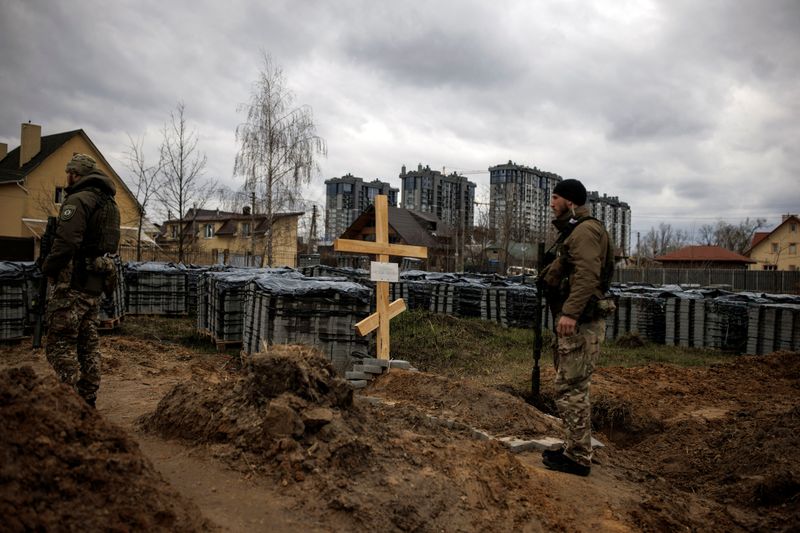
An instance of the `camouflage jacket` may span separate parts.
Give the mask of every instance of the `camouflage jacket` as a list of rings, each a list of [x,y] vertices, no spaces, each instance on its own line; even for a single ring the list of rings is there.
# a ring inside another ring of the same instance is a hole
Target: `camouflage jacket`
[[[579,219],[589,216],[588,208],[584,206],[575,209],[574,213],[568,212],[552,222],[561,233],[562,241],[556,248],[556,256],[553,262],[542,271],[543,282],[549,289],[547,293],[548,303],[553,311],[578,320],[583,314],[592,297],[602,299],[604,295],[601,286],[601,274],[609,248],[609,236],[602,224],[594,218],[578,223]]]
[[[42,270],[46,276],[56,278],[62,270],[68,267],[76,256],[87,256],[87,251],[83,246],[90,220],[101,200],[101,191],[113,197],[116,191],[113,181],[107,176],[97,171],[83,177],[76,183],[66,189],[68,195],[64,200],[60,212],[55,237],[51,251],[42,265]]]

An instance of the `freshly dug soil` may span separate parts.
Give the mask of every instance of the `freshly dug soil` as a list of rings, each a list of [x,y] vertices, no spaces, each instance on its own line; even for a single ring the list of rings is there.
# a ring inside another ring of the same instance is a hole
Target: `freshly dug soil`
[[[52,377],[39,378],[30,366],[0,370],[0,524],[3,531],[201,531],[210,529],[195,506],[184,500],[167,485],[140,451],[138,446],[124,431],[106,422],[75,393]]]
[[[190,517],[208,516],[229,531],[372,530],[403,531],[799,531],[798,505],[800,353],[778,353],[757,357],[731,357],[729,362],[709,367],[684,368],[656,363],[632,368],[607,367],[596,370],[591,389],[595,435],[608,446],[597,451],[591,475],[586,479],[544,469],[538,452],[512,454],[494,440],[478,440],[469,427],[481,429],[495,436],[561,436],[558,422],[498,389],[479,385],[480,371],[473,380],[453,380],[431,374],[391,371],[352,397],[317,354],[303,348],[291,348],[258,357],[244,374],[229,354],[199,353],[178,345],[121,335],[102,336],[103,378],[97,412],[125,427],[125,432],[109,426],[52,378],[27,377],[31,364],[40,376],[53,376],[42,352],[19,345],[0,345],[0,368],[16,377],[0,386],[0,528],[38,527],[9,519],[66,516],[41,525],[47,529],[197,529]],[[135,439],[177,491],[201,507],[192,511],[166,496],[170,490],[153,477],[143,486],[142,472],[158,477],[128,439]],[[542,368],[543,405],[552,404],[552,367]],[[89,473],[96,486],[111,488],[74,497],[70,487],[82,487]],[[175,515],[158,526],[160,508]]]
[[[352,401],[352,391],[320,353],[303,347],[275,348],[273,352],[255,355],[246,375],[237,381],[212,384],[199,380],[177,385],[162,400],[155,411],[139,419],[143,428],[167,438],[179,438],[193,445],[214,444],[217,455],[243,471],[256,471],[270,475],[297,495],[299,506],[309,513],[320,513],[317,497],[305,503],[300,495],[313,491],[324,503],[325,522],[349,529],[418,531],[473,530],[491,522],[501,529],[531,531],[549,529],[556,523],[540,489],[533,483],[524,466],[498,442],[476,440],[466,428],[452,429],[437,424],[416,406]]]

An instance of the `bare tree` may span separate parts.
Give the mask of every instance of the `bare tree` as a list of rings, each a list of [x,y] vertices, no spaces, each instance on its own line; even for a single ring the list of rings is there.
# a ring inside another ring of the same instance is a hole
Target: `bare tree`
[[[701,245],[709,246],[716,245],[715,230],[714,226],[711,224],[703,224],[698,228],[697,235],[697,243]]]
[[[147,206],[155,191],[156,181],[161,170],[162,162],[160,161],[155,165],[147,165],[144,151],[144,137],[135,140],[128,134],[128,145],[126,166],[133,175],[135,196],[138,203],[137,224],[137,238],[136,253],[137,261],[141,261],[141,244],[143,228]]]
[[[753,236],[757,230],[766,225],[766,219],[760,218],[752,220],[749,217],[735,225],[723,221],[719,221],[716,226],[714,233],[715,240],[717,245],[732,251],[739,253],[744,253],[749,247],[752,241]]]
[[[241,145],[235,160],[234,173],[244,177],[246,190],[256,193],[262,201],[267,221],[265,240],[265,251],[261,266],[273,264],[273,225],[276,208],[281,205],[293,205],[298,199],[299,185],[309,182],[313,173],[318,170],[317,157],[326,155],[327,149],[324,139],[317,135],[312,110],[309,106],[294,107],[294,93],[286,87],[286,81],[282,70],[272,62],[271,56],[264,54],[263,67],[254,86],[249,104],[241,106],[247,120],[236,128],[236,140]]]
[[[651,257],[655,257],[663,255],[686,246],[690,241],[689,232],[685,230],[675,229],[668,223],[660,223],[658,228],[652,227],[643,238],[640,246],[642,254]]]
[[[168,212],[174,212],[178,214],[180,225],[178,232],[178,260],[183,263],[187,237],[193,242],[195,229],[193,223],[188,236],[183,227],[183,219],[189,206],[193,207],[195,217],[197,209],[202,208],[214,189],[213,183],[202,178],[208,158],[198,150],[198,133],[187,126],[185,114],[185,104],[181,101],[170,115],[170,121],[164,125],[162,132],[163,137],[160,151],[161,165],[156,191],[156,196]]]

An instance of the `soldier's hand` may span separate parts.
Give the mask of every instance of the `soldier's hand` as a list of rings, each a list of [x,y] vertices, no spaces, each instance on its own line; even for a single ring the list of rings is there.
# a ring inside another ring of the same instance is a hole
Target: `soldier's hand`
[[[562,315],[559,319],[556,328],[557,335],[560,337],[564,337],[573,335],[576,331],[576,320],[567,316]]]

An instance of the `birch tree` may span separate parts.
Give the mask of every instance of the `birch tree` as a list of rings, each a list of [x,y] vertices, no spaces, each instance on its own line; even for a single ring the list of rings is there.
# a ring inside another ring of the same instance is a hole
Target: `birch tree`
[[[262,266],[273,265],[273,229],[274,215],[280,207],[294,205],[299,198],[300,185],[310,182],[312,176],[318,169],[318,158],[325,155],[327,151],[326,143],[317,133],[312,110],[309,106],[294,106],[295,96],[287,86],[283,71],[274,64],[270,56],[265,54],[262,68],[254,85],[250,102],[240,107],[240,112],[244,112],[246,120],[236,128],[236,140],[240,147],[235,160],[234,173],[244,178],[244,189],[257,195],[267,220]]]

